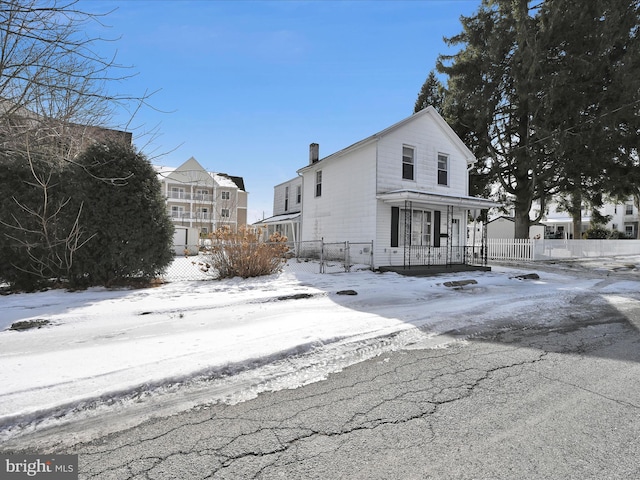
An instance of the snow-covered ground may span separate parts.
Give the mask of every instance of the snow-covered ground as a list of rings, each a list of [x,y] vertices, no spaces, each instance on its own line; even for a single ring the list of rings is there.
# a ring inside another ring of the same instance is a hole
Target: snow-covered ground
[[[251,398],[262,391],[295,387],[318,380],[346,366],[389,350],[420,347],[442,347],[453,341],[465,341],[455,330],[469,330],[493,322],[533,322],[552,325],[565,304],[578,293],[592,293],[615,305],[636,301],[633,294],[640,291],[639,256],[556,265],[551,269],[535,266],[516,268],[494,266],[491,272],[461,273],[419,278],[365,271],[325,275],[291,272],[249,280],[171,282],[154,288],[131,290],[91,289],[79,292],[56,291],[0,296],[0,441],[52,426],[115,414],[123,423],[134,424],[153,414],[164,414],[216,401],[236,402]],[[10,330],[12,323],[29,320],[47,320],[47,326],[21,331]],[[472,279],[478,282],[455,288],[445,286],[445,281]],[[518,274],[537,272],[540,279],[519,279]],[[107,423],[115,428],[115,422],[100,422],[99,431],[105,433]],[[354,290],[358,295],[339,295],[342,290]]]

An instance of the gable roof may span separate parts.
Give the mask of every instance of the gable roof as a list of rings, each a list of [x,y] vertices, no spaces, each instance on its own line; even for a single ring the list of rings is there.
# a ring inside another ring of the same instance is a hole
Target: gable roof
[[[177,168],[161,167],[156,167],[156,171],[165,178],[180,183],[195,183],[203,185],[211,185],[215,183],[221,187],[232,188],[237,188],[245,192],[244,182],[243,177],[233,176],[223,173],[208,172],[194,157],[191,157]]]
[[[356,150],[368,144],[373,142],[386,135],[423,116],[430,116],[440,129],[454,144],[463,154],[467,161],[468,166],[478,162],[473,154],[448,124],[432,106],[428,107],[394,124],[389,127],[347,147],[319,160],[319,161],[301,168],[297,171],[300,172],[317,165],[320,162],[339,157]]]
[[[487,224],[491,223],[495,221],[501,220],[505,220],[515,223],[515,217],[514,217],[502,215],[488,221]]]
[[[211,184],[213,180],[211,176],[194,157],[190,157],[190,158],[167,175],[166,178],[181,183],[199,183],[203,185]]]

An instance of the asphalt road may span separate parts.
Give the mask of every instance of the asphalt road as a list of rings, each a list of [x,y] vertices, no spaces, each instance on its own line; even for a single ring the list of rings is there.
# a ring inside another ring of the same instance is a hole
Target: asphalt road
[[[215,404],[165,418],[151,420],[139,426],[57,452],[79,454],[80,478],[93,479],[422,479],[640,479],[640,308],[629,307],[624,311],[590,297],[577,295],[558,315],[562,320],[551,329],[536,326],[534,311],[531,323],[485,325],[481,330],[451,333],[464,339],[436,349],[418,345],[356,364],[322,381],[301,388],[262,394],[252,400],[235,405]]]

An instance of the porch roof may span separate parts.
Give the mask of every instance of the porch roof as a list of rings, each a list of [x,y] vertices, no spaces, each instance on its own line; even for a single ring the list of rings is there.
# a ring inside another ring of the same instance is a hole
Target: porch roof
[[[302,213],[300,212],[295,212],[295,213],[276,215],[255,223],[258,224],[274,224],[278,223],[287,222],[297,221]]]
[[[486,209],[501,206],[499,202],[481,198],[466,196],[460,196],[430,193],[425,191],[406,189],[402,189],[379,194],[375,197],[385,203],[398,206],[407,201],[443,206],[452,206],[471,209],[477,208]]]

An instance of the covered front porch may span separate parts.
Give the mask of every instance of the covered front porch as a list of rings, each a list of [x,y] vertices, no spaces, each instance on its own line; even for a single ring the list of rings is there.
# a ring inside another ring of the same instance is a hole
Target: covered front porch
[[[468,233],[467,224],[471,218],[475,223],[488,216],[481,211],[498,205],[494,202],[473,197],[436,194],[413,190],[399,190],[378,195],[377,199],[390,209],[391,221],[391,234],[387,246],[381,245],[382,252],[378,262],[380,271],[394,271],[405,274],[432,274],[466,270],[487,270],[486,237],[475,238],[477,228]],[[480,232],[486,232],[486,228],[481,228]]]

